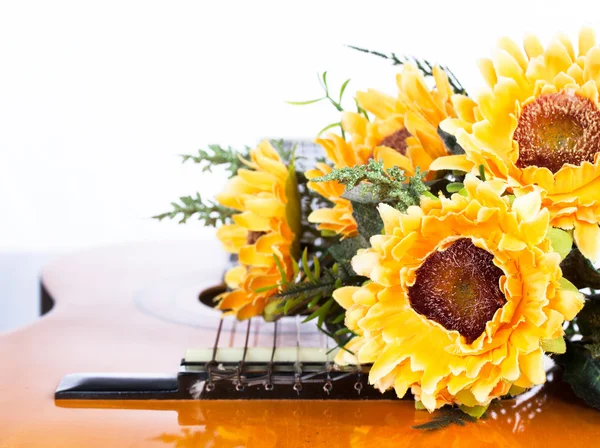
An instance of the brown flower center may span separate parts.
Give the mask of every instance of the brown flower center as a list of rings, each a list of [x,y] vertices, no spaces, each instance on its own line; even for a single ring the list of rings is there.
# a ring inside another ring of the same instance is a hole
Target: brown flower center
[[[266,232],[260,231],[248,231],[247,236],[247,240],[246,240],[248,245],[252,245],[255,244],[260,237],[266,234]]]
[[[499,286],[499,280],[504,272],[492,263],[493,255],[474,245],[470,239],[464,238],[458,240],[445,250],[436,252],[429,256],[417,270],[415,284],[409,288],[408,295],[412,308],[417,312],[451,330],[457,330],[470,344],[482,334],[488,321],[492,320],[494,313],[507,302]]]
[[[408,145],[406,139],[411,136],[411,135],[406,128],[403,128],[386,137],[380,142],[380,146],[385,146],[393,149],[405,156]]]
[[[530,166],[544,167],[555,173],[566,163],[578,165],[585,161],[592,162],[596,153],[600,151],[600,112],[593,101],[585,97],[573,93],[563,92],[542,95],[524,107],[519,118],[517,127],[513,137],[519,146],[519,156],[517,162],[518,167],[523,168]]]

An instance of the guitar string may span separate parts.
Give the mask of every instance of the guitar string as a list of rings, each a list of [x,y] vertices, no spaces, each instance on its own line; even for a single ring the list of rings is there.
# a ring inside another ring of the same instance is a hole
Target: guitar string
[[[247,354],[248,349],[248,345],[252,320],[253,319],[248,319],[245,337],[242,360],[238,363],[237,372],[237,378],[236,391],[242,391],[245,387],[241,378]]]
[[[302,385],[300,379],[302,372],[302,365],[300,362],[300,316],[296,314],[295,324],[296,322],[296,361],[294,365],[295,375],[295,380],[293,388],[297,393],[299,395],[302,389]]]
[[[212,368],[216,363],[216,356],[220,337],[222,330],[224,318],[219,319],[219,324],[213,348],[212,359],[206,364],[205,368],[208,374],[208,381],[206,387],[207,390],[210,391],[214,390],[213,373]]]
[[[272,381],[273,365],[275,353],[277,346],[277,337],[278,321],[275,320],[273,328],[273,342],[271,356],[270,361],[268,364],[267,377],[267,381],[265,384],[265,389],[268,391],[273,390],[274,386]]]

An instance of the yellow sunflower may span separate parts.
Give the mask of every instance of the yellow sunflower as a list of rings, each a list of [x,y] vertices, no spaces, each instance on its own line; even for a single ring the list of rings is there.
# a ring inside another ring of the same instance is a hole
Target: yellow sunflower
[[[393,97],[372,89],[365,92],[358,92],[356,98],[361,108],[374,115],[372,122],[359,113],[345,113],[343,117],[344,128],[351,136],[353,145],[359,153],[370,152],[375,159],[384,161],[385,167],[398,166],[412,175],[418,166],[424,171],[430,169],[431,162],[437,158],[448,154],[443,141],[438,134],[438,126],[445,118],[452,117],[460,121],[472,122],[473,102],[467,98],[453,105],[451,99],[453,91],[446,74],[442,69],[436,66],[433,70],[435,89],[429,88],[422,72],[412,64],[405,64],[401,73],[397,75],[398,95]]]
[[[492,60],[482,60],[479,66],[490,88],[479,96],[472,124],[465,120],[446,119],[441,125],[442,129],[453,134],[467,154],[438,159],[431,164],[432,169],[456,169],[475,172],[483,164],[487,176],[506,180],[517,195],[526,194],[537,184],[543,191],[543,205],[549,209],[553,226],[573,231],[574,238],[581,252],[592,260],[597,260],[600,253],[600,114],[598,99],[600,80],[600,46],[595,44],[594,32],[585,28],[580,34],[577,54],[568,38],[559,35],[545,50],[536,37],[527,37],[524,42],[524,53],[509,39],[502,39]],[[463,96],[454,96],[455,105],[466,100]]]
[[[245,162],[250,169],[239,169],[237,175],[230,180],[222,192],[215,198],[223,205],[242,212],[232,216],[233,224],[223,225],[217,230],[217,235],[228,252],[238,254],[240,265],[231,269],[226,273],[225,282],[231,290],[219,296],[219,308],[223,310],[232,310],[240,320],[249,318],[262,313],[268,299],[277,292],[277,288],[265,289],[270,286],[277,285],[282,279],[276,260],[277,257],[288,281],[293,274],[292,260],[294,249],[296,227],[300,220],[293,217],[298,213],[299,206],[290,172],[276,151],[268,141],[262,141],[256,149],[250,151],[251,160]]]
[[[437,66],[433,70],[436,88],[430,90],[421,71],[411,64],[406,64],[397,76],[398,93],[396,98],[374,90],[358,92],[356,98],[360,107],[372,114],[375,118],[370,122],[363,114],[343,112],[342,127],[351,137],[350,142],[334,134],[316,141],[324,147],[328,159],[332,161],[335,168],[351,167],[364,164],[371,158],[383,161],[386,168],[397,166],[403,169],[411,176],[417,166],[423,170],[428,170],[433,160],[448,153],[437,131],[439,123],[447,117],[454,117],[466,123],[473,121],[473,102],[467,98],[452,105],[450,99],[452,92],[446,73]],[[317,210],[309,217],[310,222],[319,224],[319,230],[331,230],[345,237],[355,236],[357,229],[350,202],[340,197],[345,188],[336,182],[322,183],[311,182],[308,186],[332,202],[334,207]],[[324,165],[320,165],[306,173],[309,179],[326,174],[330,169]]]
[[[358,334],[348,345],[362,363],[373,363],[368,380],[382,391],[393,387],[400,398],[410,389],[430,412],[446,404],[487,405],[492,399],[506,394],[512,385],[528,388],[546,381],[543,364],[544,346],[549,341],[560,343],[563,333],[562,324],[576,315],[583,306],[583,296],[561,276],[559,255],[553,251],[547,235],[549,227],[549,211],[543,207],[541,194],[536,190],[513,200],[505,195],[506,183],[497,180],[482,182],[469,174],[465,181],[466,195],[455,194],[450,198],[422,199],[421,207],[410,207],[405,215],[384,203],[378,207],[384,223],[384,234],[371,237],[371,248],[360,252],[351,260],[354,270],[372,281],[361,287],[345,287],[334,291],[334,298],[346,310],[346,326]],[[356,362],[347,352],[340,351],[338,362]]]

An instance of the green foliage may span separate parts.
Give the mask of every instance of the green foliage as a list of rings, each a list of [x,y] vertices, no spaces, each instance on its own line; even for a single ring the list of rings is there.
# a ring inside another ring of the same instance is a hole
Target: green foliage
[[[271,139],[270,142],[271,144],[276,150],[284,162],[289,165],[291,163],[293,164],[294,157],[297,144],[293,144],[289,143],[286,147],[286,141],[283,139]]]
[[[359,202],[352,202],[353,208],[353,216],[357,224],[357,229],[360,235],[368,241],[372,237],[370,236],[381,234],[383,229],[383,222],[375,204],[367,204]]]
[[[304,101],[287,101],[288,104],[300,106],[314,104],[323,101],[328,101],[339,113],[344,111],[342,104],[343,97],[348,85],[351,80],[349,78],[343,82],[337,94],[332,94],[327,80],[327,70],[321,74],[318,74],[318,80],[324,92],[324,95],[315,99]],[[335,122],[327,125],[318,132],[318,137],[326,131],[336,127],[340,128],[342,137],[345,139],[345,133],[341,121],[339,122]],[[358,114],[361,113],[368,118],[366,113],[355,101]]]
[[[566,351],[566,344],[564,338],[561,336],[551,339],[541,339],[541,346],[545,353],[564,354]]]
[[[564,373],[563,378],[571,387],[574,393],[585,401],[589,405],[600,410],[600,359],[594,358],[591,352],[579,343],[567,342],[567,353],[558,357],[559,362],[564,365]]]
[[[583,308],[577,316],[577,322],[581,335],[585,337],[587,340],[591,340],[596,342],[600,342],[600,302],[594,300],[590,300],[585,303]]]
[[[472,417],[478,419],[482,418],[482,417],[488,409],[489,405],[483,406],[478,406],[480,405],[471,406],[461,405],[460,404],[459,409],[466,414],[467,414]]]
[[[294,154],[291,154],[288,169],[288,175],[285,186],[285,190],[287,201],[285,210],[286,212],[286,220],[290,228],[294,235],[294,241],[290,250],[291,254],[294,259],[298,258],[300,254],[300,237],[302,233],[302,211],[301,200],[295,168]]]
[[[587,344],[583,346],[589,351],[591,357],[597,360],[600,360],[600,342],[594,342],[596,343]]]
[[[568,255],[572,249],[573,241],[571,234],[561,229],[550,227],[547,233],[547,237],[550,239],[552,246],[553,250],[558,253],[561,257],[561,259],[565,259]]]
[[[239,152],[230,147],[225,148],[217,144],[208,145],[208,150],[199,149],[197,155],[182,155],[183,162],[191,161],[203,165],[202,170],[204,172],[212,172],[212,168],[222,164],[229,173],[231,177],[237,174],[238,169],[244,166],[243,162],[240,159],[240,157],[245,158],[249,157],[249,149],[247,146],[244,152]]]
[[[385,59],[390,60],[395,65],[403,65],[406,63],[412,63],[427,77],[433,77],[433,65],[429,61],[412,57],[398,56],[393,52],[388,55],[381,52],[369,50],[364,48],[348,45],[349,48]],[[455,93],[460,94],[466,94],[466,91],[451,70],[445,66],[440,66],[440,68],[446,72],[450,84]]]
[[[464,184],[460,182],[454,182],[446,185],[446,191],[449,193],[456,193],[460,191],[464,188]]]
[[[315,256],[309,261],[307,248],[301,256],[301,263],[294,281],[284,283],[274,286],[279,288],[279,292],[273,297],[265,310],[264,316],[266,320],[273,321],[287,315],[301,314],[306,316],[303,322],[315,320],[319,329],[330,337],[341,347],[352,337],[353,333],[342,325],[345,316],[344,311],[332,297],[333,292],[340,287],[347,285],[358,285],[364,281],[364,277],[357,277],[347,263],[333,263],[330,268],[323,268],[320,259]]]
[[[337,181],[345,186],[347,191],[343,197],[356,202],[363,198],[365,203],[372,203],[387,202],[393,205],[399,210],[404,211],[410,206],[419,205],[421,195],[428,191],[428,187],[424,184],[423,180],[425,173],[422,174],[418,167],[414,176],[407,178],[404,171],[396,166],[388,169],[384,169],[383,162],[370,159],[366,165],[335,169],[326,175],[312,179],[313,182]],[[361,189],[357,191],[352,190],[360,184]]]
[[[479,166],[479,173],[481,180],[485,182],[487,179],[486,180],[485,168],[483,164],[482,164],[480,165]]]
[[[181,204],[174,202],[171,204],[173,208],[172,211],[153,216],[154,219],[161,220],[166,218],[173,219],[182,214],[179,224],[186,223],[188,219],[197,214],[198,220],[202,221],[205,226],[210,226],[215,227],[220,224],[224,224],[230,222],[231,218],[237,211],[223,206],[210,200],[204,201],[198,192],[195,197],[187,196],[180,197]]]
[[[564,276],[579,289],[586,288],[600,289],[600,272],[596,270],[592,262],[588,259],[575,247],[571,251],[561,263],[561,268]]]
[[[357,252],[360,249],[369,247],[369,242],[361,235],[357,236],[357,237],[345,239],[333,245],[328,249],[328,253],[333,257],[335,261],[343,265],[349,265],[352,258]]]
[[[472,416],[455,407],[445,407],[436,411],[428,422],[418,425],[412,427],[415,429],[429,431],[445,428],[453,424],[460,426],[464,426],[468,422],[475,422],[479,419]]]

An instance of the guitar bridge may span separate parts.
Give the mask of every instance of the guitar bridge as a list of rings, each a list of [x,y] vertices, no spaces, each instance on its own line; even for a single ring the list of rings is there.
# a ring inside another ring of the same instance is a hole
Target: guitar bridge
[[[208,349],[192,349],[187,351],[177,374],[172,376],[122,374],[114,375],[92,374],[72,374],[63,378],[55,394],[55,399],[118,400],[161,399],[165,400],[184,399],[217,400],[244,399],[335,399],[339,400],[358,399],[392,399],[396,397],[392,391],[384,394],[372,387],[366,387],[370,365],[339,365],[334,362],[334,350],[329,349],[327,339],[320,333],[322,344],[316,347],[302,346],[299,316],[284,323],[280,321],[269,324],[264,322],[257,326],[256,335],[260,326],[272,325],[272,342],[270,347],[250,345],[252,322],[248,319],[243,337],[244,343],[241,347],[221,347],[224,319],[220,319],[213,347]],[[287,345],[280,348],[279,343],[282,338],[289,343],[291,334],[295,340],[295,346]],[[283,331],[277,331],[287,323],[288,328]],[[290,323],[295,327],[295,332],[289,331]],[[235,322],[230,334],[235,335]]]

